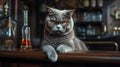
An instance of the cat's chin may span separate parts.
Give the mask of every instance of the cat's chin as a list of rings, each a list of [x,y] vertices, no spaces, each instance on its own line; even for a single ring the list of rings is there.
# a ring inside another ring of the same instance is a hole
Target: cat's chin
[[[51,34],[58,35],[62,35],[64,33],[60,31],[53,31],[53,33]]]
[[[54,33],[51,35],[58,36],[63,36],[63,34],[58,33]]]
[[[50,35],[57,36],[64,36],[64,34],[62,33],[53,33]]]
[[[51,33],[52,35],[57,36],[64,36],[70,33],[71,32],[63,32],[59,31],[55,31]]]
[[[54,33],[59,35],[63,33],[60,31],[57,31]]]

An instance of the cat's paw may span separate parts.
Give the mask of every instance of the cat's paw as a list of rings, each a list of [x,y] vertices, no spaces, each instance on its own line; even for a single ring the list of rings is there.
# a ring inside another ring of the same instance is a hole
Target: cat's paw
[[[73,50],[71,47],[64,45],[60,45],[59,47],[58,45],[57,51],[62,53],[67,52],[69,52]]]
[[[58,58],[58,56],[56,52],[54,51],[50,51],[52,52],[48,53],[48,59],[52,62],[56,62]]]
[[[46,52],[47,55],[49,60],[52,62],[56,62],[58,58],[58,56],[55,50],[52,46],[48,45],[47,45],[43,47],[43,51]]]

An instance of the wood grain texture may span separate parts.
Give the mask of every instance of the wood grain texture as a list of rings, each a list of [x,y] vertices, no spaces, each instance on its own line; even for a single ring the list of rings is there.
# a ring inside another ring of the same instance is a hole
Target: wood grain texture
[[[58,62],[76,62],[74,63],[78,62],[77,63],[81,62],[88,63],[120,63],[120,52],[114,51],[90,51],[86,52],[74,52],[62,53],[58,53],[59,59],[58,57]],[[0,51],[0,61],[2,60],[6,60],[13,61],[13,60],[17,61],[21,60],[19,61],[26,61],[30,62],[30,60],[35,62],[35,61],[39,62],[37,61],[43,61],[41,62],[45,61],[50,62],[47,58],[47,57],[44,52],[43,52],[40,50],[35,50],[23,51],[18,50],[14,51]]]

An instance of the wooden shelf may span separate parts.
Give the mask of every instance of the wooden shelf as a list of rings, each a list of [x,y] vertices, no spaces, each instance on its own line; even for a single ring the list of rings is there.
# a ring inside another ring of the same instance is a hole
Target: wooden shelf
[[[80,21],[75,23],[77,25],[90,25],[88,24],[93,25],[100,25],[101,26],[103,24],[102,21],[88,21],[90,22],[84,21]]]
[[[90,7],[84,7],[82,8],[78,8],[77,7],[76,12],[87,12],[85,11],[94,12],[101,11],[103,9],[99,7],[94,8]]]

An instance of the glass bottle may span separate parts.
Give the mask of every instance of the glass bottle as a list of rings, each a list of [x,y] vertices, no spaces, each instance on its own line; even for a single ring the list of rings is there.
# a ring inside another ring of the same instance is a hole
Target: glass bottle
[[[15,38],[16,34],[15,36],[16,30],[16,25],[15,20],[14,22],[11,18],[11,0],[9,3],[7,0],[6,5],[5,9],[6,9],[5,15],[8,16],[7,19],[5,17],[6,21],[5,24],[6,22],[6,27],[4,28],[5,30],[4,29],[5,33],[4,41],[3,45],[5,50],[8,49],[6,50],[11,50],[15,49],[15,45],[16,41]]]
[[[84,4],[83,2],[84,6],[85,7],[89,7],[89,0],[84,0]]]
[[[86,33],[88,34],[86,35],[95,35],[96,34],[95,29],[96,28],[94,28],[90,25],[88,25]]]
[[[103,18],[102,12],[100,11],[98,11],[97,16],[98,14],[97,18],[99,22],[100,21],[101,22]]]
[[[91,0],[91,7],[94,7],[92,8],[96,7],[96,0]]]
[[[15,41],[16,43],[15,38],[15,24],[12,22],[15,22],[11,20],[11,17],[9,17],[9,18],[6,23],[7,23],[6,31],[4,41],[4,49],[12,50],[15,49]]]
[[[25,6],[24,13],[24,23],[22,27],[22,35],[21,48],[21,49],[25,50],[23,49],[27,50],[25,49],[31,49],[32,48],[30,38],[30,27],[28,25],[28,11]]]
[[[103,0],[99,0],[97,1],[98,3],[98,7],[103,7]]]

